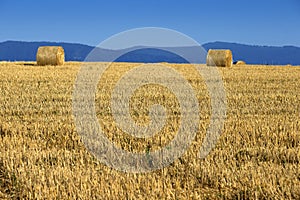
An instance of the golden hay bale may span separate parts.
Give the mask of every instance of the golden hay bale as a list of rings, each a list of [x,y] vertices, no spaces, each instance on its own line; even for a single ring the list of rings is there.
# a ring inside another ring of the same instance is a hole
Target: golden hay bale
[[[38,48],[37,55],[36,54],[37,65],[63,65],[65,60],[65,58],[64,49],[60,46],[42,46]]]
[[[239,65],[246,65],[246,62],[244,61],[238,60],[240,61],[238,61],[234,64]]]
[[[231,67],[232,65],[232,54],[231,50],[226,50],[220,49],[216,50],[212,49],[209,49],[207,56],[206,62],[207,60],[207,66],[214,66]]]

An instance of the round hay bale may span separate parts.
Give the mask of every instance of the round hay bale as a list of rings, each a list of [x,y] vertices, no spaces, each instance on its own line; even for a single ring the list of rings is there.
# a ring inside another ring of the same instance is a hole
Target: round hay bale
[[[64,49],[60,46],[42,46],[38,48],[37,55],[36,54],[37,65],[63,65],[65,60],[65,58]]]
[[[207,60],[207,66],[216,66],[227,67],[231,67],[232,65],[233,60],[232,59],[232,54],[231,50],[217,49],[219,50],[209,49],[207,56],[206,62]]]
[[[244,61],[238,60],[240,61],[238,61],[234,64],[239,65],[246,65],[246,62]]]

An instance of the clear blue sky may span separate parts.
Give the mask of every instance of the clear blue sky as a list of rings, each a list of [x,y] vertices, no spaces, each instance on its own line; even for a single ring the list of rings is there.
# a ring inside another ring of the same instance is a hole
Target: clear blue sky
[[[287,45],[300,46],[300,0],[182,0],[178,1],[174,0],[108,0],[104,1],[52,0],[47,1],[39,0],[0,0],[0,42],[8,40],[72,42],[92,45],[96,45],[112,35],[129,29],[141,27],[161,27],[173,29],[183,33],[193,38],[200,43],[219,41],[244,43],[245,44],[272,45],[276,46]]]

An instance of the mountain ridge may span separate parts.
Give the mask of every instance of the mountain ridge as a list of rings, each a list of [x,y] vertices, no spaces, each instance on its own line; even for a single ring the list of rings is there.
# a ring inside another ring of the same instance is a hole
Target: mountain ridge
[[[35,61],[36,53],[39,46],[51,46],[55,45],[63,47],[65,51],[66,61],[84,61],[90,52],[94,51],[94,53],[102,56],[89,60],[92,61],[111,61],[115,60],[121,62],[170,62],[179,63],[187,61],[182,59],[169,52],[185,52],[190,57],[197,57],[199,52],[196,46],[176,47],[166,47],[157,49],[154,47],[133,47],[126,49],[115,50],[98,48],[88,45],[78,43],[56,42],[46,42],[48,41],[32,42],[19,41],[7,40],[9,41],[0,42],[0,61]],[[209,49],[232,49],[234,61],[243,60],[247,63],[252,64],[259,64],[282,65],[290,64],[295,65],[300,65],[300,47],[289,45],[281,46],[268,46],[252,45],[217,41],[203,44],[202,46],[206,51]],[[127,56],[118,57],[118,55],[122,55],[127,52]],[[201,63],[205,59],[202,54]],[[159,50],[164,48],[164,51]]]

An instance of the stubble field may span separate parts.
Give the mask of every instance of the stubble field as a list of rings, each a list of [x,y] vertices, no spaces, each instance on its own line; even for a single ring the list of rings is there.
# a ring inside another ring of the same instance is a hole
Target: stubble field
[[[0,198],[41,199],[270,199],[300,199],[300,67],[286,66],[257,66],[245,65],[228,68],[218,68],[223,79],[227,97],[227,115],[222,134],[216,146],[205,159],[198,159],[198,153],[210,120],[210,99],[203,80],[191,64],[164,64],[174,68],[186,78],[193,88],[198,99],[200,110],[199,132],[187,152],[168,167],[148,173],[134,174],[117,171],[101,163],[87,151],[77,132],[72,114],[72,95],[77,74],[81,64],[71,62],[59,67],[47,66],[33,66],[29,63],[17,63],[1,62],[0,67]],[[114,122],[110,108],[110,92],[120,77],[131,68],[140,64],[124,63],[113,63],[113,67],[108,69],[100,79],[96,99],[96,112],[100,123],[107,136],[115,145],[128,151],[143,153],[161,148],[172,140],[180,123],[177,100],[172,93],[165,88],[153,84],[141,88],[134,93],[130,112],[133,119],[142,124],[149,123],[148,111],[151,103],[159,103],[167,108],[168,117],[164,129],[151,139],[138,139],[122,132]]]

